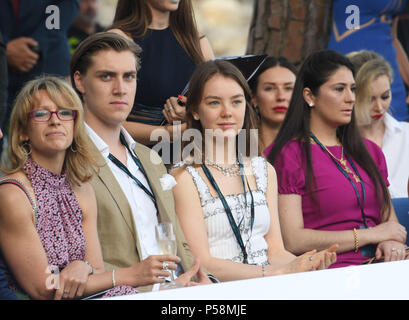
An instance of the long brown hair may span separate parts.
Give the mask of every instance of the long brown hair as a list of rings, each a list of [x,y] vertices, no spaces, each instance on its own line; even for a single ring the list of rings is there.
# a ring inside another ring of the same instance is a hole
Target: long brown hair
[[[199,106],[202,100],[204,87],[207,82],[216,75],[218,74],[234,80],[240,85],[243,90],[246,102],[246,108],[243,126],[245,130],[245,156],[249,157],[253,156],[252,152],[251,143],[257,141],[256,136],[257,123],[255,111],[251,106],[250,100],[251,98],[251,91],[242,73],[234,65],[229,62],[221,60],[216,60],[203,63],[198,66],[192,76],[189,85],[189,89],[187,93],[186,110],[186,129],[195,129],[204,136],[204,129],[201,124],[200,120],[195,120],[193,114],[198,111]],[[200,159],[194,157],[192,149],[190,155],[195,164],[200,161],[204,161],[204,152],[200,154]],[[182,144],[183,150],[193,141],[183,141]],[[202,138],[202,145],[197,147],[201,150],[205,150],[205,139]],[[236,149],[239,145],[237,135],[236,140]],[[257,147],[256,150],[258,156],[260,151]],[[238,148],[236,151],[239,152]]]
[[[170,27],[178,41],[192,61],[197,64],[205,61],[200,46],[200,37],[197,28],[192,5],[191,0],[180,0],[179,7],[176,11],[170,13]],[[152,14],[146,0],[118,0],[113,23],[109,29],[119,29],[137,39],[144,37],[152,20]]]
[[[284,146],[291,140],[298,140],[303,146],[303,165],[306,170],[306,183],[307,191],[312,193],[315,182],[311,158],[310,125],[310,109],[303,96],[303,92],[304,88],[309,88],[316,97],[319,93],[320,87],[329,79],[332,74],[341,67],[347,67],[354,75],[354,68],[349,59],[337,52],[329,50],[324,50],[310,55],[304,62],[297,76],[292,98],[283,123],[277,136],[273,147],[267,158],[270,163],[274,165],[276,161],[286,161],[278,158]],[[345,152],[351,156],[367,173],[375,186],[378,198],[382,207],[381,209],[382,221],[388,221],[390,214],[390,204],[391,198],[385,182],[362,138],[353,111],[351,120],[348,124],[337,127],[337,137],[342,142]],[[281,178],[281,173],[278,169],[277,175]],[[316,200],[313,193],[312,198]]]

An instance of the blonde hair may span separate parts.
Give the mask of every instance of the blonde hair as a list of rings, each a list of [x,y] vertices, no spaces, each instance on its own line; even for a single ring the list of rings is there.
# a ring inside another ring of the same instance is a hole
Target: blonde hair
[[[356,91],[355,112],[358,125],[362,126],[370,124],[371,120],[370,114],[371,96],[371,89],[370,87],[373,81],[384,75],[388,77],[390,83],[393,83],[393,71],[389,63],[381,56],[372,51],[362,50],[363,51],[353,52],[347,55],[354,66],[355,70]]]
[[[29,114],[38,103],[39,95],[39,91],[45,91],[54,103],[67,109],[76,111],[76,116],[74,120],[73,139],[71,147],[67,149],[64,162],[63,169],[67,176],[68,181],[72,184],[79,184],[90,180],[93,173],[92,165],[99,166],[93,159],[93,155],[90,150],[92,150],[89,138],[85,130],[83,118],[83,109],[82,104],[78,96],[74,90],[65,80],[52,76],[44,76],[27,82],[16,98],[10,120],[9,149],[9,168],[3,166],[2,170],[8,174],[21,171],[29,155],[27,149],[27,141],[23,140],[24,135],[30,119]]]
[[[355,73],[359,72],[358,71],[367,61],[378,58],[382,58],[382,56],[373,51],[369,50],[361,50],[359,51],[354,51],[347,54],[346,56],[351,62],[353,64]]]

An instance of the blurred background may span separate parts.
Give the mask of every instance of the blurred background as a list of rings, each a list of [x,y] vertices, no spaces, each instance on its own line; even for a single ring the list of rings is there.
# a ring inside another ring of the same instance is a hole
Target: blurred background
[[[253,5],[254,0],[192,0],[194,4],[196,18],[199,30],[203,34],[207,36],[214,50],[216,57],[236,55],[244,55],[246,50],[250,23],[252,17]],[[99,0],[100,4],[99,21],[101,25],[106,26],[111,24],[116,6],[117,0]]]

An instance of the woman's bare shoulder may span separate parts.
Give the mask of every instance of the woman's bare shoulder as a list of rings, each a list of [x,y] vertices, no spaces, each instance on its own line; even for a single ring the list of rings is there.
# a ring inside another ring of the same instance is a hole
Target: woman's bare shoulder
[[[6,221],[3,219],[7,218],[7,220],[12,219],[18,221],[22,221],[19,219],[33,219],[33,208],[29,198],[21,188],[11,183],[4,183],[0,185],[0,211],[1,221]],[[22,184],[29,194],[32,201],[36,201],[34,195],[30,180],[27,177],[23,172],[18,172],[1,177],[0,180],[12,179],[16,180]]]
[[[185,163],[184,165],[177,167],[173,168],[170,172],[170,174],[174,177],[177,182],[182,184],[191,182],[192,180],[191,176],[189,173],[187,169],[187,165]]]
[[[211,60],[215,58],[214,52],[210,43],[207,37],[205,36],[201,36],[200,39],[200,45],[202,53],[203,56],[205,61],[207,61]]]
[[[24,172],[23,171],[19,171],[14,173],[3,176],[0,179],[0,181],[7,180],[14,180],[23,185],[23,187],[31,194],[29,195],[33,195],[33,191],[31,183]],[[14,190],[24,192],[19,187],[14,185],[11,183],[4,183],[0,184],[0,190]]]
[[[84,217],[88,216],[88,213],[96,211],[96,206],[97,208],[95,194],[94,190],[92,186],[89,182],[82,182],[84,183],[73,185],[72,188],[74,193],[76,197],[82,211]]]
[[[83,183],[72,185],[72,188],[77,198],[77,199],[80,203],[87,202],[95,200],[95,195],[94,190],[92,186],[89,182],[83,182]]]

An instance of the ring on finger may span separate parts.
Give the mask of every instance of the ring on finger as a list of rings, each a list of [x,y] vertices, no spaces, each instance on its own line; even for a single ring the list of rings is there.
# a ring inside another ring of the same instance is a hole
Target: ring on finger
[[[168,271],[169,270],[168,267],[169,265],[165,260],[162,265],[162,269],[165,271]]]
[[[313,256],[311,256],[313,255],[309,256],[309,261],[311,261],[312,263],[313,259]]]
[[[395,248],[393,248],[391,249],[392,253],[396,253],[397,251],[397,249]]]
[[[65,290],[63,291],[64,295],[68,295],[69,293],[69,291],[67,290]]]

